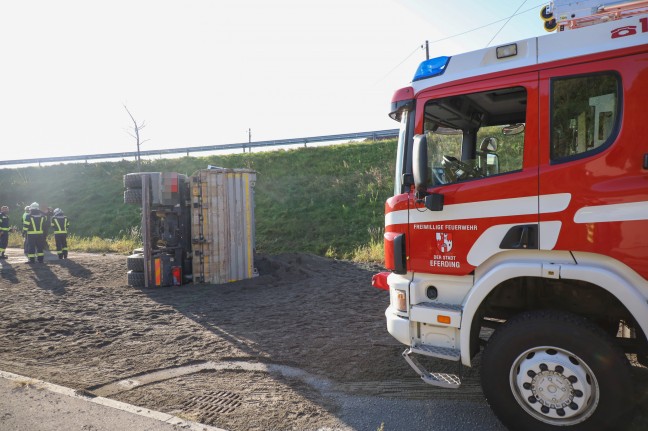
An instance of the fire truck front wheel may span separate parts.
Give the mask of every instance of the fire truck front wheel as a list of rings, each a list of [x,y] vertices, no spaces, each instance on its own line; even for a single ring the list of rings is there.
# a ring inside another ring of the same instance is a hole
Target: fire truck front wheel
[[[582,317],[564,312],[548,311],[536,311],[523,313],[509,320],[493,334],[483,353],[481,379],[484,393],[492,409],[504,424],[511,429],[539,430],[619,430],[625,428],[632,417],[634,392],[629,362],[622,351],[604,331]]]

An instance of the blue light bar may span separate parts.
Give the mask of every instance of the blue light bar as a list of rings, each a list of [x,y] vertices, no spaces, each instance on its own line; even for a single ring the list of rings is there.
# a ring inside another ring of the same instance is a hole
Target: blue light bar
[[[415,81],[432,77],[442,75],[445,71],[451,57],[446,56],[438,57],[424,61],[420,64],[414,76],[413,81]]]

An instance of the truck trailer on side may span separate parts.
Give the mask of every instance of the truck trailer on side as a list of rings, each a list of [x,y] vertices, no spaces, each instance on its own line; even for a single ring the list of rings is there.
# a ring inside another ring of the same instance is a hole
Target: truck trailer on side
[[[648,1],[601,3],[583,14],[583,2],[566,2],[543,9],[542,17],[556,33],[458,55],[427,60],[420,65],[410,86],[394,92],[390,116],[400,122],[394,194],[385,204],[385,267],[391,271],[375,275],[373,285],[389,291],[390,303],[385,313],[388,332],[407,347],[402,356],[426,383],[446,388],[460,387],[461,375],[426,370],[422,357],[438,358],[470,367],[481,350],[481,386],[492,409],[506,426],[515,430],[588,430],[621,429],[631,421],[635,395],[630,360],[648,365],[648,122],[645,115],[648,98]],[[582,8],[569,15],[569,5]],[[554,17],[551,10],[560,10],[560,17]]]
[[[177,286],[189,282],[198,283],[221,284],[257,276],[254,260],[255,247],[254,188],[256,181],[256,172],[248,169],[229,169],[210,166],[189,176],[173,172],[156,172],[132,173],[124,175],[124,203],[141,205],[142,211],[141,229],[143,248],[135,251],[127,260],[129,285],[139,287]]]

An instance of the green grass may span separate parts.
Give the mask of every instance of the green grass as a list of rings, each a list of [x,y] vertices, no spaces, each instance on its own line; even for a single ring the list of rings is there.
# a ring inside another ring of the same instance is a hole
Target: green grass
[[[94,253],[109,253],[130,254],[136,248],[141,247],[141,237],[137,235],[125,235],[119,238],[101,238],[96,236],[90,237],[81,237],[71,233],[68,237],[68,249],[74,251]],[[23,248],[23,238],[18,232],[11,232],[9,239],[9,247]],[[47,240],[50,250],[56,250],[54,235],[49,235]]]
[[[143,162],[142,171],[175,171],[189,175],[210,165],[234,168],[250,168],[256,170],[258,175],[255,191],[256,245],[260,253],[306,252],[338,258],[382,261],[382,229],[384,222],[384,202],[393,193],[393,164],[396,148],[395,139],[375,142],[351,143],[342,145],[217,156],[164,159]],[[70,249],[79,251],[128,252],[139,240],[137,229],[140,222],[139,207],[123,204],[123,174],[137,171],[135,162],[121,161],[83,164],[73,164],[0,170],[0,204],[9,205],[12,224],[19,227],[24,206],[36,201],[45,206],[62,208],[71,221]]]

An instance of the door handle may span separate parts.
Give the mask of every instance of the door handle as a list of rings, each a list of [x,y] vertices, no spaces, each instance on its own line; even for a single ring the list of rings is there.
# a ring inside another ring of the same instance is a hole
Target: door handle
[[[529,224],[527,225],[519,225],[511,227],[505,235],[500,245],[500,249],[538,249],[538,224]]]

